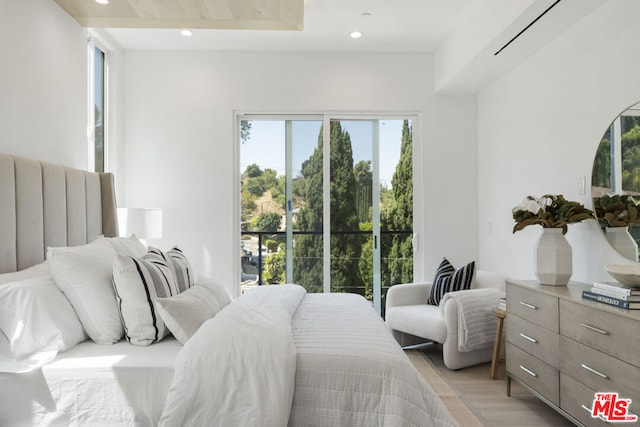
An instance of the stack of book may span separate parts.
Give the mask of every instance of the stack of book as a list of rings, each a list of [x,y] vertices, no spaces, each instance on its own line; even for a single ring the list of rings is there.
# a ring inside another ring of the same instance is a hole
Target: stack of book
[[[501,298],[499,299],[498,308],[504,311],[506,311],[506,298]]]
[[[640,309],[640,288],[632,288],[616,282],[595,282],[591,289],[592,290],[583,290],[582,295],[583,299],[586,299],[603,303],[617,307],[627,309]]]

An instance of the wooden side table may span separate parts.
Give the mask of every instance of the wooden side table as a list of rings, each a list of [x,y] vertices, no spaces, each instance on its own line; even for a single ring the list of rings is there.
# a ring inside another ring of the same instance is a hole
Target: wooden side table
[[[496,378],[496,374],[498,362],[500,354],[501,345],[502,337],[503,332],[504,320],[506,316],[506,311],[499,308],[492,309],[492,313],[497,319],[497,323],[496,334],[494,343],[494,347],[491,366],[490,376],[491,380]]]

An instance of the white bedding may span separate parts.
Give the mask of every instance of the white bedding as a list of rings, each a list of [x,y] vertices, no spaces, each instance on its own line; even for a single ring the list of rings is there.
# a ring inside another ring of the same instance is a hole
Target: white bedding
[[[177,359],[174,379],[167,400],[167,404],[159,425],[168,427],[179,426],[247,426],[282,427],[287,425],[293,396],[296,371],[296,351],[291,332],[291,318],[305,294],[305,289],[297,285],[260,286],[250,291],[218,313],[216,317],[205,322],[184,346]]]
[[[389,329],[372,307],[362,296],[351,294],[307,294],[293,318],[293,330],[297,351],[297,368],[294,400],[289,425],[293,427],[413,426],[452,426],[457,425],[440,399],[420,375],[394,339]]]
[[[301,287],[286,285],[261,287],[251,291],[204,324],[186,345],[178,359],[174,381],[160,425],[229,426],[292,426],[339,427],[453,426],[457,425],[440,399],[418,373],[369,302],[360,296],[351,294],[305,294]]]
[[[108,426],[155,426],[159,420],[173,375],[175,360],[182,345],[173,338],[166,339],[149,347],[137,347],[123,340],[113,345],[99,345],[87,340],[66,352],[58,354],[56,359],[42,369],[26,374],[0,374],[0,425],[5,426]]]
[[[161,425],[244,426],[315,426],[319,427],[396,426],[452,426],[456,425],[442,402],[417,372],[370,303],[360,296],[349,294],[307,294],[297,285],[259,287],[220,311],[215,318],[208,320],[183,347],[172,337],[147,347],[138,347],[122,341],[113,345],[100,345],[87,341],[57,356],[55,360],[41,369],[25,374],[0,374],[0,426],[42,425],[46,426],[91,425],[156,426],[163,414]]]

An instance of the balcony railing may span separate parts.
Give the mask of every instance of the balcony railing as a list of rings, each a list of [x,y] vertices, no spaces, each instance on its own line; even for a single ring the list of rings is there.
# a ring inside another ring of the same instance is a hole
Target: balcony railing
[[[245,236],[257,236],[258,241],[255,252],[243,246],[242,261],[242,282],[246,283],[250,282],[256,285],[263,285],[264,262],[267,255],[263,253],[262,249],[265,245],[267,239],[285,242],[287,233],[283,231],[274,232],[270,231],[242,231],[243,241]],[[395,235],[400,236],[412,236],[413,230],[405,230],[403,231],[380,231],[381,239],[383,242],[388,238]],[[333,235],[364,235],[373,237],[371,231],[352,231],[344,232],[340,231],[330,233]],[[323,231],[293,231],[294,240],[296,236],[310,235],[323,236]],[[365,286],[354,286],[348,291],[364,295],[367,287]],[[383,270],[382,274],[383,282],[382,284],[383,294],[386,294],[386,290],[394,284],[384,282],[385,275]],[[384,259],[382,268],[384,270]],[[379,243],[375,241],[376,246]]]

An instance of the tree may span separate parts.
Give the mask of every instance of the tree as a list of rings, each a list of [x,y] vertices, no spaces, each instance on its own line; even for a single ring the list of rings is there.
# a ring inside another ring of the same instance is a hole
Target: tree
[[[354,172],[351,142],[348,132],[343,131],[339,122],[331,121],[330,128],[331,153],[330,160],[331,180],[330,187],[331,267],[331,280],[332,290],[339,292],[362,284],[358,274],[358,260],[361,250],[362,240],[358,234],[348,234],[360,229],[356,205],[356,183]],[[310,158],[303,163],[302,176],[305,182],[304,191],[306,203],[300,210],[297,223],[298,230],[319,233],[323,228],[323,209],[322,150],[323,132],[321,128],[317,146]],[[323,246],[322,235],[299,235],[294,246],[294,280],[310,291],[318,291],[322,289],[323,278],[322,271]]]
[[[392,231],[411,231],[413,227],[413,189],[412,166],[412,128],[405,119],[402,130],[401,154],[392,179],[392,186],[393,200],[386,209],[382,210],[381,226],[383,230]],[[384,281],[383,285],[388,286],[399,283],[405,283],[413,281],[413,250],[411,238],[412,234],[392,234],[384,238],[381,248],[383,257],[382,274]],[[389,195],[385,194],[385,198]]]
[[[372,199],[372,180],[371,161],[360,160],[354,167],[354,174],[356,182],[357,213],[360,223],[371,221],[372,211],[371,213]]]
[[[252,127],[252,121],[242,120],[240,123],[240,135],[242,143],[246,142],[250,137],[250,131]]]
[[[256,224],[252,224],[255,230],[263,232],[272,231],[277,231],[280,227],[281,220],[281,216],[277,213],[273,212],[264,212],[266,213],[261,213],[258,217],[254,218]]]
[[[245,176],[249,178],[253,178],[262,176],[263,172],[258,165],[254,163],[255,164],[252,164],[248,165],[245,171]]]

